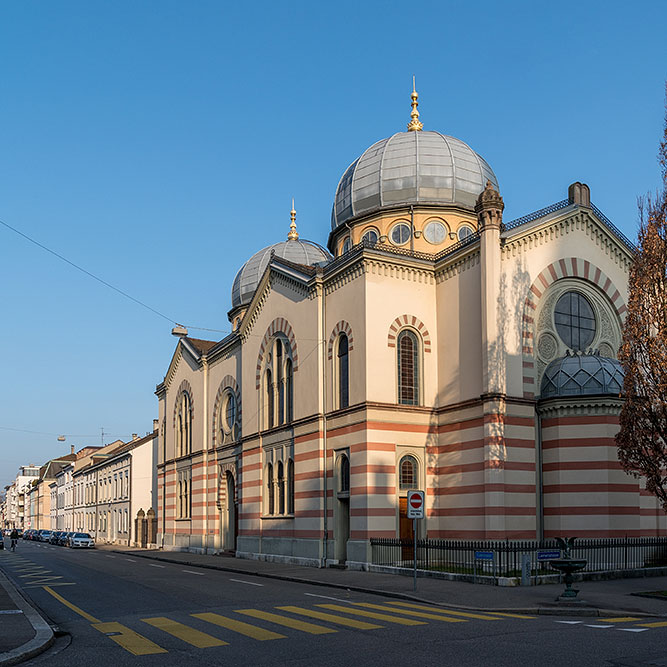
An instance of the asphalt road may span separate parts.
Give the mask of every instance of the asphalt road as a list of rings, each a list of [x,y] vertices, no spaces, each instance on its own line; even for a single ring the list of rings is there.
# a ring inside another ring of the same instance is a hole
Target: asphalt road
[[[544,667],[569,665],[667,665],[667,625],[663,619],[599,619],[544,616],[537,617],[446,611],[371,595],[165,563],[97,550],[75,550],[23,541],[11,559],[4,559],[6,573],[63,634],[52,649],[24,665],[67,666],[180,665],[196,662],[203,665],[420,665],[485,666],[526,665]],[[650,626],[651,622],[662,622],[662,626]]]

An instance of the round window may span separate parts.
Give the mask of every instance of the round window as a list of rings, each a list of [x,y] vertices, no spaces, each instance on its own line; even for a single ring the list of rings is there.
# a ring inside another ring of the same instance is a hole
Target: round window
[[[363,234],[362,240],[370,244],[376,244],[378,241],[378,235],[377,231],[373,229],[369,229]]]
[[[411,234],[410,225],[402,222],[397,224],[392,228],[390,236],[392,242],[396,245],[402,245],[408,242],[410,238]]]
[[[463,226],[459,228],[458,233],[458,240],[461,241],[469,237],[473,234],[473,230],[469,227],[467,226]]]
[[[234,395],[231,391],[226,394],[225,402],[223,408],[225,431],[228,432],[232,429],[236,421],[236,400]]]
[[[438,244],[443,242],[447,235],[447,230],[444,224],[439,221],[429,221],[424,228],[424,236],[427,241],[432,244]]]
[[[595,336],[596,330],[595,316],[591,304],[580,292],[568,291],[561,295],[556,304],[554,312],[554,319],[557,332],[567,347],[576,351],[581,351],[591,344]]]

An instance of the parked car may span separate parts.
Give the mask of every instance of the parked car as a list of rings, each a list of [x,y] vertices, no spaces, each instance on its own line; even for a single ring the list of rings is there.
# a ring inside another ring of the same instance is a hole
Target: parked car
[[[37,540],[41,542],[49,542],[51,536],[53,532],[53,531],[45,529],[41,529],[40,531],[39,529],[37,536]]]
[[[70,548],[77,548],[81,547],[86,548],[94,548],[95,544],[94,539],[87,533],[75,533],[71,536],[69,544]]]
[[[64,531],[53,531],[48,541],[51,544],[57,544],[59,535]]]
[[[60,533],[58,544],[61,546],[69,546],[69,538],[75,533],[71,531],[64,531]]]

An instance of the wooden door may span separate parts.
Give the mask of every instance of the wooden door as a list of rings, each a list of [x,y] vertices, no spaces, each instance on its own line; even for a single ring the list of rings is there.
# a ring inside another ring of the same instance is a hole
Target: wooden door
[[[411,560],[414,556],[413,533],[413,520],[407,517],[407,497],[399,497],[399,535],[401,542],[402,560]]]

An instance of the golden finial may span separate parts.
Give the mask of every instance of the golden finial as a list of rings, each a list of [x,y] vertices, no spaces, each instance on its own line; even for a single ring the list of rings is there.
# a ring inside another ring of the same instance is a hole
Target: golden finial
[[[288,240],[298,240],[299,236],[296,227],[296,221],[295,223],[296,216],[296,212],[294,206],[294,199],[292,199],[292,208],[290,212],[291,223],[290,224],[290,230],[287,236]]]
[[[408,131],[422,131],[423,125],[419,120],[419,113],[417,109],[418,105],[418,95],[416,91],[415,84],[415,78],[413,75],[413,90],[411,96],[411,105],[412,109],[411,114],[411,121],[408,123],[407,128]]]

